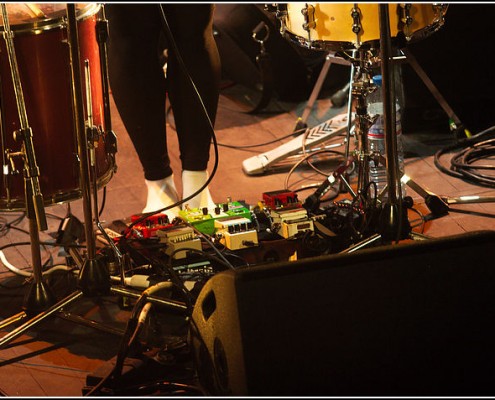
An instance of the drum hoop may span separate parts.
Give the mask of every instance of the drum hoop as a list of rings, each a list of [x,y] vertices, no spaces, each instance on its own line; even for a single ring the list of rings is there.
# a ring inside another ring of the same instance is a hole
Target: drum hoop
[[[337,51],[352,48],[355,46],[352,42],[334,41],[314,40],[310,40],[286,30],[284,33],[285,37],[293,43],[300,46],[313,50],[333,51]]]
[[[13,25],[11,25],[11,30],[16,34],[40,34],[46,31],[61,27],[66,27],[67,23],[66,16],[58,18],[51,18],[41,21],[37,21],[30,23],[24,23]],[[78,21],[87,19],[87,18],[92,16],[99,12],[100,8],[102,7],[102,3],[91,3],[76,11],[76,18]],[[3,24],[0,28],[0,32],[4,31]]]
[[[57,204],[65,203],[82,198],[82,193],[80,188],[68,191],[55,193],[48,196],[44,196],[43,202],[45,207],[51,206]],[[15,198],[10,202],[4,199],[0,199],[0,211],[22,211],[26,209],[26,206],[24,200]],[[109,167],[102,176],[97,179],[97,188],[100,189],[106,186],[110,181],[114,174],[116,167],[115,161],[113,157],[109,157],[108,161],[109,163]]]

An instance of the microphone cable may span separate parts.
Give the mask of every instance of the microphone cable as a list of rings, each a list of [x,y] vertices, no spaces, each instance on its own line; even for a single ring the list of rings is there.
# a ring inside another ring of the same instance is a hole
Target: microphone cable
[[[437,151],[434,156],[434,164],[440,171],[446,174],[469,182],[478,185],[491,188],[495,188],[495,175],[488,175],[482,171],[491,171],[495,170],[495,164],[474,164],[482,160],[488,159],[495,156],[495,139],[494,135],[495,131],[495,125],[477,134],[446,147]],[[451,152],[450,166],[446,167],[440,159]]]

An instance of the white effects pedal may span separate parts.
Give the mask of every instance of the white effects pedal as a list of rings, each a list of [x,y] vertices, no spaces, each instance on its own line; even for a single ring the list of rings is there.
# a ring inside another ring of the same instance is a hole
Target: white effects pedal
[[[316,145],[329,139],[346,131],[348,124],[348,113],[344,112],[312,128],[306,128],[310,131],[301,134],[288,142],[281,145],[276,148],[261,154],[245,159],[242,164],[243,171],[248,175],[257,175],[262,174],[268,170],[270,166],[272,166],[278,162],[301,151],[304,137],[307,133],[305,144],[306,147]]]

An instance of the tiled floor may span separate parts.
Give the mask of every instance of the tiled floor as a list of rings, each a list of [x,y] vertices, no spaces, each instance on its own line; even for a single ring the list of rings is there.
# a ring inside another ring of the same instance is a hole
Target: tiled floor
[[[118,334],[107,333],[51,316],[0,350],[0,389],[6,396],[80,396],[87,377],[117,355],[120,339]],[[216,132],[219,149],[218,169],[210,187],[214,200],[220,204],[229,198],[255,205],[261,200],[263,192],[283,189],[290,165],[256,176],[249,176],[242,171],[242,160],[271,150],[286,142],[305,106],[305,102],[295,104],[274,102],[268,111],[260,114],[250,115],[234,111],[234,104],[225,96],[221,96]],[[494,196],[493,190],[468,183],[443,173],[434,166],[433,153],[453,141],[450,134],[433,129],[422,132],[407,132],[404,136],[407,154],[412,155],[406,159],[406,173],[421,186],[442,197],[455,197],[463,195]],[[145,202],[145,187],[140,165],[112,102],[113,128],[118,137],[117,171],[106,187],[105,207],[100,219],[104,225],[116,220],[126,219],[142,210]],[[432,237],[441,237],[494,228],[495,205],[490,201],[485,203],[452,206],[448,214],[415,227],[416,231]],[[0,233],[0,240],[7,260],[19,268],[29,272],[32,261],[29,246],[17,244],[28,240],[27,233],[19,230],[29,228],[26,219],[8,229],[4,226],[21,214],[0,210],[0,216],[3,229]],[[121,331],[125,328],[130,313],[118,307],[116,296],[101,298],[83,298],[75,301],[77,313],[104,322]],[[23,278],[2,266],[0,273],[0,318],[4,319],[21,312],[23,304],[22,297],[27,288]],[[333,108],[329,99],[323,95],[317,102],[308,120],[308,126],[312,127],[346,110]],[[60,218],[66,215],[66,204],[46,207],[49,229],[41,234],[41,242],[51,241],[59,226]],[[299,168],[290,178],[290,188],[321,182],[323,178],[306,168]],[[59,298],[72,293],[75,279],[69,277],[64,279],[53,279],[54,290]],[[43,262],[63,262],[64,258],[57,247],[45,246],[41,253]],[[180,169],[175,132],[169,128],[169,139],[174,169],[178,177]],[[430,213],[423,198],[409,188],[407,193],[413,197],[416,208],[424,215]],[[84,220],[82,200],[71,202],[71,212],[80,219]],[[281,139],[275,143],[243,149],[239,147],[269,142],[276,139]],[[335,164],[320,164],[331,172]],[[312,191],[302,191],[300,197],[306,197]],[[14,327],[10,326],[4,329],[4,335]],[[339,142],[343,139],[337,136],[332,142]],[[410,219],[418,219],[417,215],[413,213]],[[182,185],[177,181],[179,192]]]

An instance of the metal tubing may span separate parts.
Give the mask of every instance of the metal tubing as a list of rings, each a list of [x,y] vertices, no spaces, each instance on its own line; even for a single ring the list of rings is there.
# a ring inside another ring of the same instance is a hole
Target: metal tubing
[[[108,333],[119,336],[123,336],[125,331],[122,329],[114,328],[99,322],[82,317],[82,316],[66,312],[67,313],[61,313],[57,315],[57,317],[88,327],[102,331]]]
[[[384,121],[385,141],[387,164],[387,170],[388,200],[389,204],[396,205],[399,203],[398,199],[397,188],[399,184],[397,142],[395,119],[396,112],[395,107],[394,73],[391,59],[392,55],[391,44],[389,14],[389,8],[388,4],[379,4],[380,40],[381,63],[382,83],[383,113]]]
[[[45,311],[42,312],[22,325],[7,334],[0,339],[0,348],[9,343],[16,338],[37,324],[41,322],[48,317],[56,312],[63,307],[71,303],[83,295],[82,291],[76,291],[70,295],[60,301]]]
[[[88,156],[88,147],[85,133],[84,106],[82,85],[80,56],[79,51],[79,43],[77,27],[77,23],[74,3],[67,3],[67,24],[68,40],[70,51],[70,57],[71,75],[75,125],[77,137],[78,154],[80,161],[80,181],[82,196],[87,256],[90,261],[96,257],[95,235],[93,225],[90,184],[90,174]]]
[[[160,306],[164,306],[175,311],[178,311],[182,313],[188,313],[188,308],[186,304],[182,302],[175,301],[154,296],[148,296],[147,301]],[[142,292],[133,291],[129,289],[118,287],[111,287],[111,292],[130,297],[135,298],[141,298]]]

